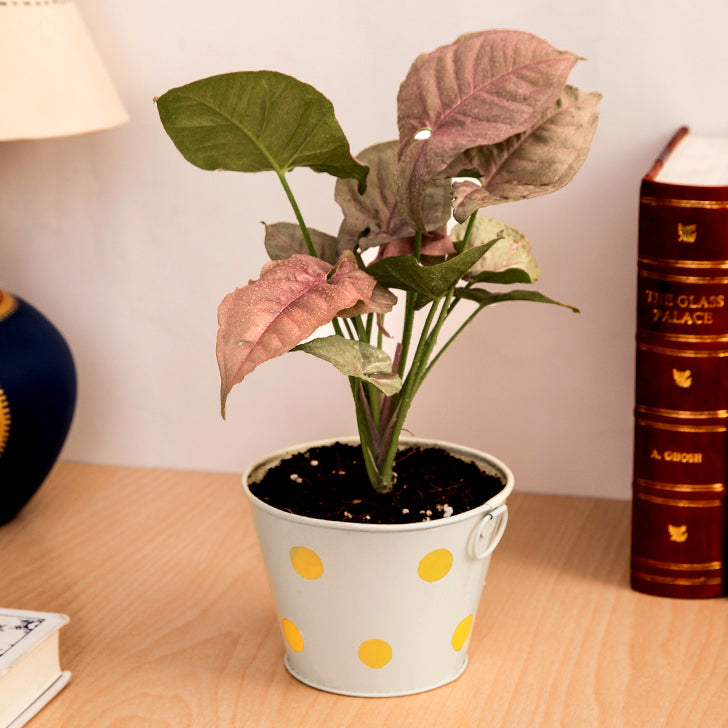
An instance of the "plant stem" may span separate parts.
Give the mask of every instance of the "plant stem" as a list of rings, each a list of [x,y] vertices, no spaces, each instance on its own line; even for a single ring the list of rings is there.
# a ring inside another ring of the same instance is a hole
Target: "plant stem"
[[[423,326],[418,345],[413,358],[412,364],[397,398],[396,418],[392,427],[390,436],[379,469],[383,481],[393,482],[393,467],[400,435],[415,393],[419,385],[417,381],[418,373],[422,368],[422,359],[426,357],[428,333],[436,312],[438,301],[432,301],[427,318]]]
[[[405,315],[404,319],[401,346],[402,344],[401,355],[398,370],[398,374],[403,377],[406,369],[406,365],[414,323],[414,302],[416,294],[409,291],[406,294]]]
[[[314,257],[318,257],[315,250],[310,235],[292,191],[285,177],[285,173],[277,169],[275,170],[282,185],[286,195],[292,207],[306,244],[309,254]]]
[[[403,379],[411,341],[415,315],[414,306],[416,300],[417,294],[408,291],[406,295],[406,303],[401,346],[401,354],[398,373]],[[414,238],[414,252],[416,260],[420,262],[420,257],[422,233],[417,231]]]
[[[365,340],[368,344],[371,340],[372,329],[374,320],[374,314],[370,312],[367,316],[366,330],[366,338]]]
[[[416,230],[414,238],[414,256],[419,263],[421,259],[421,254],[422,232]]]
[[[363,459],[369,480],[374,490],[380,493],[387,493],[392,490],[393,484],[390,479],[385,480],[375,462],[376,450],[373,439],[361,399],[364,394],[359,382],[352,382],[352,392],[354,399],[357,422]]]
[[[455,247],[458,253],[462,253],[466,248],[470,238],[475,221],[477,216],[477,212],[471,215],[468,220],[468,225],[467,225],[465,234],[463,238],[460,242],[455,244]]]
[[[348,334],[350,339],[354,340],[357,338],[355,333],[348,318],[343,318],[344,325]]]
[[[369,421],[366,415],[362,398],[366,398],[374,427],[380,428],[381,410],[379,393],[371,384],[367,384],[366,391],[355,377],[349,377],[350,386],[354,402],[362,453],[369,480],[376,491],[386,493],[392,490],[391,478],[385,481],[382,477],[375,461],[376,449]],[[312,257],[318,257],[312,242],[311,237],[293,193],[282,170],[275,170],[292,207],[309,253]],[[343,319],[344,327],[352,340],[358,340],[368,343],[370,339],[373,317],[370,313],[366,327],[358,315],[351,323],[348,318]],[[335,317],[332,322],[335,333],[339,336],[343,336],[342,324]]]

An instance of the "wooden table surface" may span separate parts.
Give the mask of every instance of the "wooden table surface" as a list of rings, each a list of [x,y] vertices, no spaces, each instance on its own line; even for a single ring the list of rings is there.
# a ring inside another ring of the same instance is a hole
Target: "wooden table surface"
[[[435,691],[401,698],[370,699],[335,696],[303,686],[285,672],[281,638],[248,507],[236,475],[67,464],[59,464],[37,495],[14,521],[0,528],[0,604],[6,607],[65,612],[72,620],[61,632],[61,663],[74,674],[68,687],[31,722],[32,728],[342,727],[579,727],[728,727],[728,600],[672,600],[638,594],[628,588],[629,503],[618,501],[518,494],[511,495],[509,527],[493,558],[470,646],[470,666],[459,680]]]

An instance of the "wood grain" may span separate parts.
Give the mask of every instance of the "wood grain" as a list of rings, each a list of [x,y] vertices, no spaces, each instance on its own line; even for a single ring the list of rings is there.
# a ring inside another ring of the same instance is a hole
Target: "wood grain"
[[[32,721],[33,728],[177,728],[346,726],[451,727],[589,727],[728,726],[728,600],[668,600],[632,592],[628,587],[629,503],[616,501],[514,494],[509,500],[511,514],[507,532],[493,559],[470,647],[470,667],[457,682],[426,694],[392,699],[358,699],[330,695],[299,684],[284,670],[282,643],[249,512],[236,475],[67,464],[58,465],[45,485],[17,519],[0,529],[0,602],[3,606],[65,612],[72,620],[61,634],[62,666],[74,672],[70,685]]]

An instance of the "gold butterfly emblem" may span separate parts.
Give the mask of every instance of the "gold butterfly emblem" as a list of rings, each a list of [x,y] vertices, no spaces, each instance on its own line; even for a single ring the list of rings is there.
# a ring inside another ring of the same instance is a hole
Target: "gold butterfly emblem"
[[[678,242],[689,243],[695,243],[697,236],[697,224],[687,224],[678,223]]]
[[[673,379],[676,385],[681,388],[690,388],[692,384],[692,374],[690,369],[685,370],[681,371],[673,368],[672,373]]]
[[[682,543],[686,541],[688,537],[687,525],[676,526],[672,525],[668,525],[668,531],[670,540],[678,543]]]

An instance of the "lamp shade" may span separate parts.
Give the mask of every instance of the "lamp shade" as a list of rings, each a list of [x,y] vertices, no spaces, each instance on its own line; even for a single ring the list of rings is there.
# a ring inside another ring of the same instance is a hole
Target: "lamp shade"
[[[111,128],[127,121],[128,116],[89,36],[74,2],[70,0],[4,0],[0,5],[0,129],[0,140],[29,139],[72,135]]]

